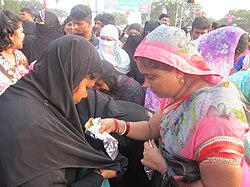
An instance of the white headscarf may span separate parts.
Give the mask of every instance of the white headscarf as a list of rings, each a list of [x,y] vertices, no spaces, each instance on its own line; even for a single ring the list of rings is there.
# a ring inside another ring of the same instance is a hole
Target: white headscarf
[[[100,33],[99,45],[96,47],[101,59],[105,60],[111,63],[115,68],[117,70],[120,72],[125,74],[129,72],[130,68],[130,60],[128,55],[125,50],[123,50],[120,46],[120,44],[118,30],[114,25],[108,24],[103,27]],[[102,40],[101,37],[110,37],[115,40],[113,41]]]

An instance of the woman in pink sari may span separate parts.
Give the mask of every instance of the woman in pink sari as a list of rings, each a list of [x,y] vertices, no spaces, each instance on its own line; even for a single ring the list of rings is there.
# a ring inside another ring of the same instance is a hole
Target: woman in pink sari
[[[141,43],[137,49],[134,56],[140,71],[145,77],[145,85],[160,97],[172,98],[173,102],[167,104],[163,101],[160,107],[149,121],[133,122],[126,122],[119,120],[115,123],[114,119],[103,119],[100,131],[115,132],[121,135],[126,135],[131,138],[139,140],[146,140],[151,139],[152,146],[149,142],[145,142],[142,164],[157,171],[154,180],[157,180],[155,186],[160,183],[166,186],[231,186],[248,186],[250,183],[250,168],[245,161],[244,154],[244,148],[245,134],[249,129],[241,100],[240,95],[235,85],[229,82],[216,83],[220,82],[222,77],[210,69],[191,42],[187,38],[184,31],[174,27],[169,27],[162,25],[149,34]],[[197,165],[196,171],[187,175],[188,170],[177,172],[177,163],[184,165],[192,162],[192,166],[188,165],[184,168],[193,170]],[[154,142],[159,139],[159,148]],[[196,179],[191,178],[196,173]]]

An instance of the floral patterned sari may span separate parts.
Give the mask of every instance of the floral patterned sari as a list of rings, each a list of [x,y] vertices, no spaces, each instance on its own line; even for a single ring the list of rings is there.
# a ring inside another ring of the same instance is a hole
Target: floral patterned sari
[[[186,95],[170,103],[162,102],[160,108],[161,108],[163,117],[160,126],[160,150],[166,150],[173,154],[177,154],[188,159],[195,159],[198,163],[205,162],[215,162],[224,163],[241,166],[242,172],[242,182],[241,186],[249,186],[250,182],[250,166],[245,162],[244,151],[249,152],[250,150],[244,148],[245,136],[249,128],[244,111],[242,102],[238,91],[234,84],[229,82],[222,82],[212,87],[205,87],[194,92]],[[141,42],[134,55],[135,60],[141,57],[148,58],[175,68],[185,74],[196,75],[211,83],[216,84],[222,80],[218,75],[222,75],[221,71],[214,72],[208,64],[204,60],[197,51],[195,46],[187,39],[185,32],[173,27],[161,25],[153,31]],[[215,49],[214,43],[217,39],[213,38],[211,40],[207,40],[208,44],[220,54],[221,48]],[[236,34],[238,38],[245,32],[243,31],[237,34],[233,30],[232,34]],[[234,64],[230,62],[225,65],[230,67]],[[207,54],[208,56],[212,55],[209,50]],[[235,49],[237,44],[234,45]],[[216,63],[219,61],[213,61]]]
[[[161,104],[161,108],[164,116],[160,126],[160,135],[161,133],[160,145],[171,152],[187,158],[196,160],[199,162],[218,162],[232,164],[237,164],[241,165],[242,171],[242,186],[247,186],[250,182],[250,166],[245,162],[244,151],[250,152],[250,150],[244,150],[243,144],[245,139],[244,135],[249,129],[238,91],[234,84],[227,82],[223,82],[211,88],[204,88],[197,91],[191,95],[191,93],[167,105]]]

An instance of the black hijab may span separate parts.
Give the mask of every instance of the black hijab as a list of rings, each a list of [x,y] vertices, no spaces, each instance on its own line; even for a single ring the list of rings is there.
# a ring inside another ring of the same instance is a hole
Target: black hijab
[[[100,79],[101,79],[106,83],[110,90],[112,90],[117,87],[118,80],[120,76],[127,76],[117,71],[112,64],[105,60],[101,60],[103,64],[103,73],[100,77]]]
[[[0,106],[1,110],[0,115],[1,122],[0,129],[0,186],[10,187],[20,185],[39,176],[61,168],[102,168],[119,170],[119,164],[113,161],[103,153],[93,149],[85,140],[76,108],[73,102],[73,90],[81,81],[87,75],[96,72],[101,72],[102,66],[98,54],[93,45],[81,37],[72,35],[67,35],[52,42],[35,66],[35,70],[25,76],[14,85],[9,87],[0,98]]]
[[[45,11],[45,16],[44,21],[45,19],[45,24],[40,24],[36,23],[36,36],[35,40],[33,44],[31,56],[30,60],[31,62],[38,59],[42,54],[50,42],[64,35],[64,32],[62,27],[59,22],[57,17],[54,13],[47,11]]]
[[[36,24],[34,22],[30,21],[25,21],[24,23],[23,21],[23,26],[25,37],[23,43],[23,48],[21,50],[25,55],[27,58],[29,63],[31,63],[31,55],[33,44],[34,40],[35,42],[36,30]]]
[[[133,57],[136,49],[140,43],[141,41],[141,34],[137,36],[134,36],[130,35],[127,40],[123,48],[126,51],[130,58],[130,62],[131,68],[129,72],[128,71],[127,76],[132,77],[142,85],[144,81],[144,77],[140,72],[135,61]],[[134,29],[141,33],[142,31],[142,27],[140,24],[136,23],[129,25],[129,29]]]
[[[149,110],[144,107],[128,101],[115,100],[111,97],[101,92],[94,90],[88,90],[88,97],[77,104],[77,108],[82,124],[85,124],[87,120],[91,117],[96,117],[107,118],[114,117],[121,120],[130,121],[145,121],[149,119],[152,114]],[[123,180],[126,186],[136,186],[140,187],[145,186],[150,186],[150,183],[145,173],[144,168],[140,161],[143,157],[144,141],[139,141],[131,139],[125,136],[121,136],[117,134],[112,134],[119,142],[119,149],[120,153],[127,157],[129,162],[128,163],[127,171],[123,176]]]
[[[139,82],[138,82],[133,78],[123,74],[117,71],[112,64],[105,60],[102,60],[103,66],[104,68],[103,73],[100,77],[108,87],[110,91],[103,90],[99,90],[109,95],[115,99],[133,102],[142,105],[144,105],[145,92],[144,91]]]
[[[25,21],[24,23],[23,21],[23,26],[25,37],[28,35],[35,35],[36,31],[36,28],[35,24],[36,26],[35,22],[31,21]]]
[[[129,72],[128,71],[127,76],[132,77],[142,85],[144,82],[144,76],[141,74],[133,57],[136,49],[140,43],[141,39],[141,35],[137,36],[129,36],[123,48],[126,51],[130,58],[130,62],[131,68]]]
[[[148,34],[158,27],[159,26],[161,25],[160,21],[156,19],[154,19],[152,20],[146,21],[144,27],[144,29],[142,33],[142,37],[141,40],[143,40],[147,35]]]

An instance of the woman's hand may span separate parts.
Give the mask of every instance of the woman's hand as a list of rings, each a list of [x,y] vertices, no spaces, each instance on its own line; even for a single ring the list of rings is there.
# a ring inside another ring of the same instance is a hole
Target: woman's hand
[[[99,174],[103,176],[103,179],[110,179],[116,177],[116,172],[118,171],[113,170],[109,170],[101,169],[100,171],[99,169]]]
[[[100,120],[101,126],[99,130],[100,133],[106,132],[108,133],[113,132],[115,131],[115,127],[114,120],[113,118],[105,118],[107,119],[102,119]]]
[[[155,170],[160,171],[158,172],[163,173],[167,168],[165,161],[165,159],[161,152],[158,148],[153,139],[151,141],[152,147],[150,146],[148,141],[144,143],[144,149],[143,156],[144,156],[141,162],[143,165]]]

